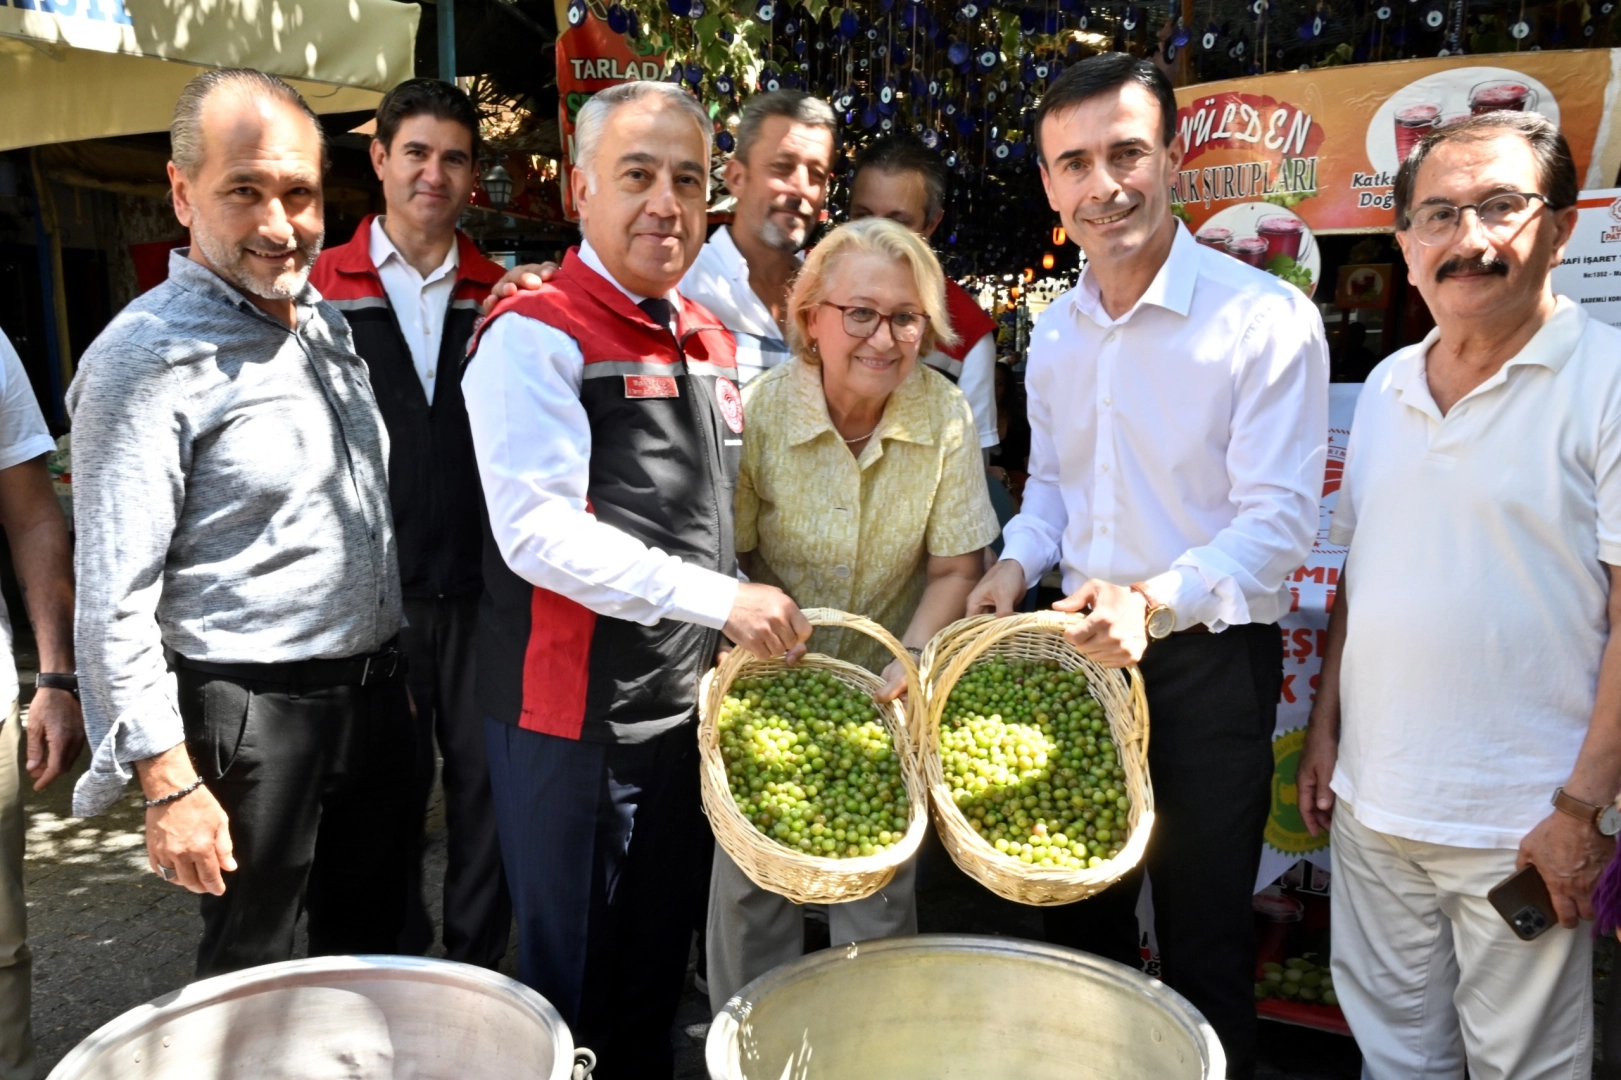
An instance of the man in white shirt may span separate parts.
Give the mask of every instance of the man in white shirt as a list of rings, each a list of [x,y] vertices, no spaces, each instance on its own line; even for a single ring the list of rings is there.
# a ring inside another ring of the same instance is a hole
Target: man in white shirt
[[[578,114],[573,190],[585,239],[544,286],[500,302],[478,333],[463,383],[489,519],[478,649],[479,681],[497,822],[519,930],[519,976],[558,1008],[579,1041],[599,1052],[599,1077],[657,1080],[674,1073],[669,1034],[706,893],[712,842],[699,800],[696,722],[698,680],[713,660],[720,633],[759,656],[800,655],[811,627],[784,592],[736,578],[731,497],[742,446],[743,419],[732,334],[677,288],[703,243],[711,122],[693,97],[671,83],[633,81],[596,94]]]
[[[835,146],[836,117],[828,103],[797,90],[785,89],[752,96],[744,107],[738,125],[735,150],[725,167],[725,181],[734,201],[733,224],[717,228],[680,284],[680,293],[704,305],[732,333],[737,343],[738,376],[742,384],[790,357],[784,327],[788,291],[800,264],[800,252],[820,219],[829,189]],[[492,292],[485,309],[521,288],[534,290],[557,270],[554,263],[519,266],[505,275]]]
[[[415,707],[415,804],[406,826],[421,849],[427,806],[435,775],[435,742],[442,757],[448,860],[443,889],[443,941],[448,959],[495,968],[506,954],[511,918],[489,790],[481,714],[474,699],[473,639],[482,584],[482,506],[468,422],[460,391],[460,372],[484,295],[504,271],[455,226],[473,191],[477,169],[477,110],[466,93],[453,84],[427,78],[404,81],[379,103],[370,159],[382,185],[386,214],[364,218],[349,243],[323,251],[312,274],[312,284],[346,316],[389,434],[389,485],[406,621],[399,636]],[[424,955],[433,941],[419,857],[412,860],[402,952]]]
[[[1254,933],[1251,898],[1270,801],[1271,743],[1281,679],[1282,644],[1276,621],[1291,605],[1284,577],[1301,565],[1315,538],[1326,451],[1328,366],[1321,317],[1298,289],[1197,243],[1170,213],[1168,192],[1181,160],[1171,85],[1154,65],[1122,54],[1103,54],[1069,67],[1047,92],[1035,116],[1042,177],[1052,206],[1089,261],[1078,285],[1044,312],[1033,329],[1027,378],[1033,450],[1022,512],[1006,526],[1004,556],[969,597],[968,612],[1009,613],[1056,561],[1068,597],[1056,609],[1082,615],[1066,636],[1084,653],[1111,667],[1141,662],[1154,727],[1149,752],[1158,815],[1143,866],[1091,901],[1047,912],[1048,938],[1133,964],[1138,957],[1135,908],[1144,868],[1151,878],[1164,980],[1202,1010],[1222,1040],[1234,1078],[1254,1073]]]
[[[13,659],[10,615],[0,600],[0,736],[0,1080],[27,1080],[35,1075],[31,1020],[31,953],[26,943],[26,904],[23,891],[25,771],[37,792],[72,766],[86,740],[78,698],[73,639],[74,589],[69,531],[46,469],[45,455],[55,448],[21,362],[6,336],[0,332],[0,517],[35,635],[40,665],[25,732],[20,719],[17,673]]]
[[[863,148],[856,158],[850,188],[849,217],[853,220],[874,216],[889,218],[929,240],[944,218],[948,174],[938,154],[911,133],[903,132],[879,138]],[[947,312],[959,340],[948,350],[938,348],[922,359],[959,386],[971,406],[980,447],[987,452],[1000,442],[995,397],[996,323],[960,285],[946,278]]]
[[[739,377],[743,383],[790,357],[783,330],[788,291],[800,264],[800,254],[820,218],[830,185],[835,143],[836,120],[830,105],[799,90],[785,89],[754,95],[745,105],[737,127],[735,152],[725,165],[724,179],[735,201],[733,224],[716,229],[681,284],[682,293],[706,306],[737,338]]]
[[[1470,1076],[1480,1080],[1587,1076],[1592,1065],[1591,931],[1591,894],[1621,821],[1606,813],[1621,783],[1621,512],[1621,333],[1554,294],[1549,277],[1575,227],[1578,180],[1568,145],[1552,123],[1537,115],[1498,111],[1433,132],[1403,163],[1395,185],[1397,238],[1436,326],[1424,341],[1388,357],[1370,375],[1360,396],[1330,537],[1350,548],[1329,627],[1328,650],[1298,775],[1299,806],[1313,832],[1332,824],[1335,989],[1373,1080]],[[1531,943],[1523,942],[1487,898],[1493,887],[1527,865],[1547,885],[1552,912],[1511,910],[1527,930],[1559,921]]]

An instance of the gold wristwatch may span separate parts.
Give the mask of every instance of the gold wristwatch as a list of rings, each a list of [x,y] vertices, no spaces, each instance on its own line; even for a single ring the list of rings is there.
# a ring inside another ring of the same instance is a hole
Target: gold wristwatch
[[[1166,638],[1174,631],[1176,623],[1176,615],[1172,608],[1156,600],[1147,590],[1145,583],[1140,582],[1130,585],[1131,589],[1143,597],[1147,605],[1145,620],[1147,634],[1151,641],[1157,641]]]

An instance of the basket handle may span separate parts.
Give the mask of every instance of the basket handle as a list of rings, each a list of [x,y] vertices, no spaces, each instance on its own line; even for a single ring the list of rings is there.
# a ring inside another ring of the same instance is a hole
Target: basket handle
[[[878,641],[902,663],[907,689],[904,710],[906,746],[901,749],[916,761],[920,745],[918,740],[925,708],[923,690],[918,668],[907,649],[884,627],[872,620],[835,609],[814,607],[801,610],[812,626],[855,630]],[[735,646],[715,670],[716,685],[729,686],[744,666],[755,658],[748,651]]]
[[[597,1063],[596,1056],[592,1050],[584,1047],[575,1047],[574,1059],[570,1074],[570,1080],[590,1080]]]

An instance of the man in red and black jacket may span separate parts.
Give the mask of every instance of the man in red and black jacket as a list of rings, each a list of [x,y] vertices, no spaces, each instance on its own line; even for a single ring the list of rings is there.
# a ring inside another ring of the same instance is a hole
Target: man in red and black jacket
[[[443,940],[449,959],[495,968],[506,952],[511,916],[489,791],[481,715],[474,696],[474,635],[482,587],[482,503],[460,376],[481,303],[503,271],[455,227],[475,183],[477,114],[467,95],[453,84],[421,78],[401,83],[379,105],[371,159],[384,189],[386,215],[366,217],[350,242],[321,254],[311,282],[348,320],[390,436],[389,485],[399,556],[406,621],[399,640],[409,662],[408,681],[417,707],[414,829],[419,847],[434,770],[435,735],[444,760],[448,855],[443,907]],[[400,951],[423,955],[432,943],[432,926],[424,903],[420,856],[415,861]]]
[[[731,505],[744,429],[732,334],[676,287],[704,244],[711,120],[696,100],[672,83],[631,81],[594,95],[577,114],[573,187],[584,239],[544,287],[502,300],[478,333],[463,383],[489,520],[479,642],[479,689],[501,845],[519,928],[519,977],[557,1006],[578,1042],[598,1052],[600,1080],[660,1080],[674,1075],[670,1034],[695,927],[703,914],[712,848],[700,801],[696,716],[699,677],[713,659],[722,634],[759,656],[800,654],[811,627],[781,590],[737,580]]]

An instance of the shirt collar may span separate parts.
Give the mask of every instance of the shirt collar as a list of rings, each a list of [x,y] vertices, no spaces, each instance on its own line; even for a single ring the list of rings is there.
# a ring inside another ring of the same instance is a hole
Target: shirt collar
[[[170,251],[168,280],[190,293],[217,300],[295,332],[302,331],[314,313],[316,304],[321,300],[320,293],[307,281],[294,300],[298,318],[297,328],[290,328],[272,318],[255,305],[239,290],[207,267],[189,258],[190,247],[181,247]]]
[[[883,440],[891,439],[932,446],[938,435],[929,402],[928,374],[920,357],[912,372],[890,396],[873,438],[874,443],[881,444]],[[788,376],[793,382],[794,404],[789,414],[788,440],[791,446],[807,443],[829,431],[842,440],[830,418],[823,390],[821,368],[795,356]]]
[[[1557,374],[1569,360],[1584,334],[1589,316],[1568,297],[1559,296],[1553,313],[1519,352],[1503,364],[1499,370],[1462,398],[1461,402],[1505,383],[1512,367],[1540,365]],[[1396,361],[1390,383],[1401,399],[1439,418],[1439,411],[1429,390],[1426,375],[1427,354],[1440,337],[1440,327],[1431,329],[1422,342]]]
[[[400,252],[385,231],[383,214],[372,219],[369,240],[369,250],[373,265],[381,270],[390,259],[397,259],[401,266],[411,270],[412,274],[417,274],[416,270]],[[423,285],[427,285],[453,274],[459,265],[460,253],[459,235],[452,244],[440,266],[425,276],[418,275]]]
[[[1118,319],[1112,319],[1103,306],[1100,289],[1090,266],[1084,269],[1076,286],[1072,291],[1072,303],[1074,310],[1100,326],[1110,326],[1130,320],[1139,308],[1148,303],[1185,317],[1189,314],[1200,268],[1201,252],[1199,246],[1180,220],[1174,220],[1174,234],[1172,248],[1145,292],[1135,305]]]
[[[638,305],[647,298],[624,287],[610,272],[587,240],[582,237],[578,250],[579,259],[589,268],[609,282],[633,303]],[[672,289],[666,294],[666,298],[680,311],[680,300],[676,290]]]

